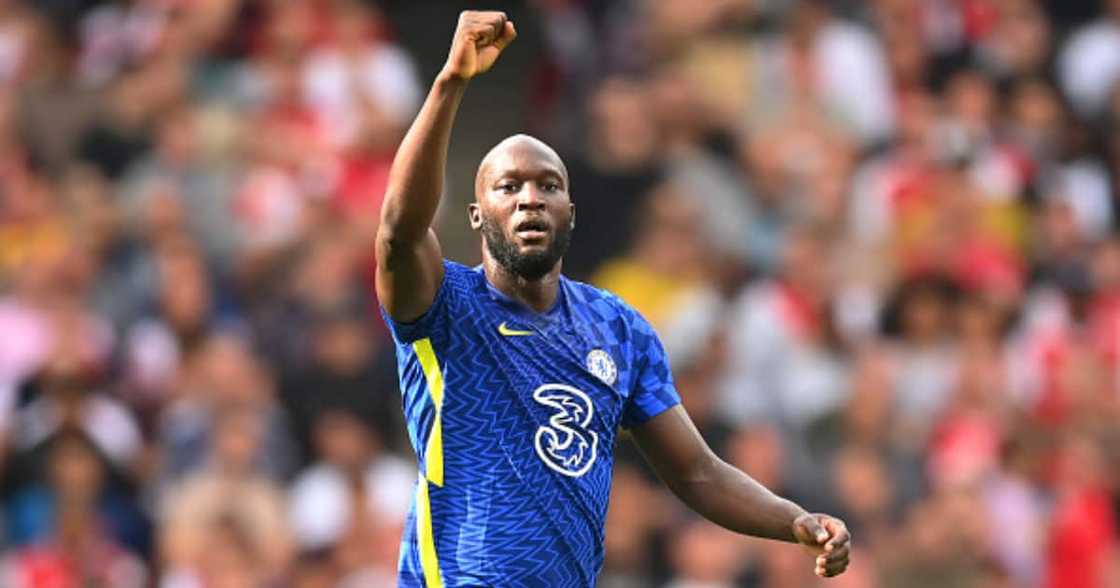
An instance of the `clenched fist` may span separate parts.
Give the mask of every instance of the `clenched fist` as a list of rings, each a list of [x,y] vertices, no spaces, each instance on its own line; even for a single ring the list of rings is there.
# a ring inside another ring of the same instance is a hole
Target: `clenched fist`
[[[818,576],[831,577],[844,572],[849,565],[850,549],[850,535],[844,523],[839,519],[824,514],[804,514],[796,519],[793,524],[793,534],[796,540],[816,556],[815,565],[815,572]]]
[[[491,11],[463,11],[460,16],[447,61],[444,67],[444,73],[451,77],[466,80],[490,69],[500,54],[516,37],[516,31],[512,22],[508,20],[505,12]]]

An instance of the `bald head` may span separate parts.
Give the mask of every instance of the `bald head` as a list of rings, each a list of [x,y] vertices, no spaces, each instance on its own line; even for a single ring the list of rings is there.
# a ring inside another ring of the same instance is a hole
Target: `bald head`
[[[476,173],[475,188],[476,201],[486,190],[486,186],[503,175],[512,173],[517,174],[548,168],[556,170],[561,176],[566,187],[568,183],[568,173],[565,165],[557,153],[543,141],[526,134],[517,134],[506,138],[493,147],[483,158]]]
[[[481,162],[476,178],[475,201],[467,207],[472,228],[481,232],[484,259],[523,279],[534,281],[559,270],[559,263],[568,246],[570,233],[574,227],[575,208],[568,192],[568,173],[562,161],[553,149],[543,142],[527,135],[520,134],[505,139],[488,152]]]

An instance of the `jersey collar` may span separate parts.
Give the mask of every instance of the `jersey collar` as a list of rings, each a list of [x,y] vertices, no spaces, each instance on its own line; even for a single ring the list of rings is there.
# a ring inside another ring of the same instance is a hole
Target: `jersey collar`
[[[537,312],[519,301],[510,297],[495,287],[486,277],[483,267],[480,263],[474,269],[481,277],[486,290],[491,299],[503,307],[526,319],[536,323],[547,322],[563,314],[567,304],[568,279],[564,275],[559,275],[557,297],[551,308],[543,312]]]

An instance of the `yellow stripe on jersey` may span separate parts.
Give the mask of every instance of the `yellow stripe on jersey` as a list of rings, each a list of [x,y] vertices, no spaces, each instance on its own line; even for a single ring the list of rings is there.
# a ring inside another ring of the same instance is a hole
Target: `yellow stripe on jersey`
[[[421,476],[418,484],[417,509],[416,513],[417,531],[420,549],[420,556],[425,585],[429,588],[439,588],[443,587],[432,527],[431,513],[428,480]]]
[[[432,347],[430,338],[425,338],[414,342],[413,347],[422,367],[435,410],[435,415],[424,455],[426,475],[427,479],[436,485],[442,487],[444,478],[441,414],[444,390],[442,372],[437,358]]]
[[[442,426],[441,416],[444,391],[442,371],[429,337],[414,342],[413,348],[422,367],[430,396],[435,410],[435,414],[424,455],[425,473],[419,480],[417,502],[417,534],[419,542],[421,564],[426,586],[430,588],[443,588],[435,545],[431,513],[431,504],[429,490],[429,482],[442,488],[444,478],[443,461]]]

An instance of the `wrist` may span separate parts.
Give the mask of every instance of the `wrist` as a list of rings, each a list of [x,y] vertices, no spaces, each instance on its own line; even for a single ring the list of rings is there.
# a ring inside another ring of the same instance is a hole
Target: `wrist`
[[[801,525],[803,517],[808,517],[813,515],[795,503],[787,500],[787,505],[788,509],[787,514],[789,523],[787,527],[787,536],[784,540],[795,543],[801,542],[797,531],[799,525]]]
[[[448,90],[463,90],[469,81],[469,78],[445,67],[436,76],[435,84],[438,88]]]

